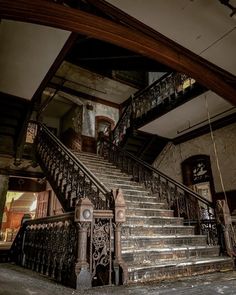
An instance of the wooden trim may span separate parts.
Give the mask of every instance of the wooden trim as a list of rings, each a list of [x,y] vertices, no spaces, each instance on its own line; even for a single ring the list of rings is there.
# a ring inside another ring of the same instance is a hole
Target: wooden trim
[[[173,143],[176,145],[201,136],[210,132],[210,128],[209,124],[206,125],[201,127],[182,135],[177,137],[173,139]],[[232,124],[236,122],[236,113],[234,113],[222,118],[217,120],[211,123],[212,130],[216,130],[226,126]]]
[[[59,86],[58,88],[58,84],[51,82],[49,82],[47,86],[50,87],[57,89],[57,91],[59,91],[67,93],[75,96],[78,97],[85,98],[83,99],[89,100],[109,106],[115,108],[119,109],[120,107],[120,105],[116,103],[105,100],[79,91],[77,90],[72,89],[66,86]]]
[[[16,176],[30,178],[36,178],[38,179],[43,178],[46,176],[41,172],[33,172],[20,170],[8,169],[2,169],[4,168],[0,169],[0,174],[3,175]]]
[[[0,17],[10,19],[35,23],[55,27],[66,30],[71,31],[89,36],[115,44],[151,58],[168,66],[176,70],[187,74],[205,86],[232,103],[236,105],[236,77],[228,72],[224,71],[213,64],[200,57],[159,34],[153,30],[142,24],[142,30],[138,20],[134,22],[139,26],[135,28],[125,26],[82,11],[66,7],[55,3],[42,0],[33,1],[29,0],[17,0],[13,1],[7,0],[0,0]]]

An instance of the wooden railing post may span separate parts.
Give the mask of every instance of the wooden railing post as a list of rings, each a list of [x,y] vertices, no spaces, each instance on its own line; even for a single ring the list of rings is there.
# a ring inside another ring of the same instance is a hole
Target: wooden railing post
[[[115,284],[117,285],[122,284],[126,284],[127,282],[128,277],[127,266],[122,257],[121,252],[121,229],[122,225],[126,220],[125,210],[126,208],[124,197],[122,191],[119,189],[113,191],[114,201],[115,199],[114,218],[114,238],[115,258],[113,263],[115,274]]]
[[[75,271],[77,278],[76,285],[76,289],[83,289],[91,287],[92,279],[91,274],[89,270],[89,264],[87,260],[87,247],[88,231],[91,227],[91,225],[93,218],[93,206],[90,200],[86,197],[87,198],[80,199],[75,209],[75,222],[77,223],[78,231],[78,251],[77,262],[75,267]]]

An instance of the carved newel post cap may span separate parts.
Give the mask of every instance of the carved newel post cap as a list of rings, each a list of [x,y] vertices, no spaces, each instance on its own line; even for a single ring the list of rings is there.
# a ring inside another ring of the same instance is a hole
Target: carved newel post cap
[[[86,197],[79,200],[76,206],[75,211],[75,222],[92,222],[93,216],[93,205],[90,200]]]
[[[118,223],[122,223],[126,221],[126,213],[125,215],[126,206],[122,190],[121,189],[117,189],[115,192],[113,191],[114,198],[115,200],[115,222]]]

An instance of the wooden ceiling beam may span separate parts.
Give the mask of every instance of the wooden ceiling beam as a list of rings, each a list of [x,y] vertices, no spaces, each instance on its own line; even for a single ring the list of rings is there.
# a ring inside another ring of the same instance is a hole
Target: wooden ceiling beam
[[[87,36],[92,37],[109,42],[128,49],[148,57],[164,64],[172,68],[177,71],[185,73],[195,79],[200,83],[235,105],[236,105],[236,77],[193,53],[183,49],[184,48],[163,36],[150,34],[146,32],[114,22],[85,12],[60,5],[56,3],[42,0],[33,1],[31,0],[0,0],[0,18],[10,19],[40,24],[54,27],[82,34]]]

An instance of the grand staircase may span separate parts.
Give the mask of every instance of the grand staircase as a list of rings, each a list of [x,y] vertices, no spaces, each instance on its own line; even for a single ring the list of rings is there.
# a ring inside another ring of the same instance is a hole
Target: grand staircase
[[[126,222],[123,226],[122,239],[122,256],[128,267],[128,283],[143,282],[166,279],[218,271],[233,270],[233,260],[228,257],[219,256],[219,247],[214,245],[207,245],[207,237],[203,235],[194,235],[194,226],[185,226],[183,218],[175,217],[172,210],[167,210],[166,203],[158,203],[155,196],[148,191],[141,185],[133,181],[131,176],[122,172],[113,165],[101,157],[94,154],[73,152],[79,159],[84,164],[97,176],[101,182],[109,188],[121,188],[125,198],[127,208],[126,213]]]

